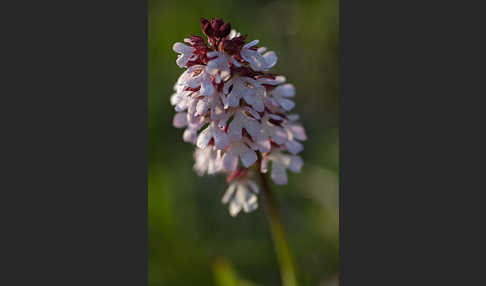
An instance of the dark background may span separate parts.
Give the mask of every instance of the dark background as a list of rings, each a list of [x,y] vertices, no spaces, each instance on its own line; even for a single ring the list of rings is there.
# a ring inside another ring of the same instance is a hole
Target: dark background
[[[147,285],[147,219],[146,215],[147,161],[147,80],[147,9],[145,1],[85,1],[80,3],[45,1],[2,2],[3,54],[2,69],[6,77],[0,86],[2,93],[2,177],[0,181],[2,236],[0,285]],[[483,265],[484,249],[484,181],[480,162],[484,162],[483,106],[480,102],[485,88],[478,69],[484,61],[483,10],[472,5],[433,1],[362,1],[340,0],[339,64],[340,142],[339,277],[341,285],[484,285]],[[173,265],[183,266],[174,253],[163,264],[168,270]],[[179,276],[180,280],[190,277],[195,268],[185,267]],[[246,275],[258,270],[251,263]],[[286,201],[284,192],[278,192],[279,199]],[[312,161],[305,146],[304,158]],[[178,205],[177,214],[184,214],[184,208]],[[195,7],[214,9],[205,3]],[[245,227],[240,218],[237,227]]]
[[[300,174],[290,174],[288,185],[280,187],[273,186],[276,192],[288,237],[296,262],[301,285],[337,285],[338,269],[338,171],[339,167],[338,150],[339,143],[338,118],[338,0],[295,1],[165,1],[149,0],[148,31],[149,141],[149,285],[216,285],[228,266],[243,280],[251,281],[252,285],[280,285],[279,270],[263,208],[249,214],[241,214],[236,218],[230,217],[226,206],[220,202],[227,186],[224,176],[199,177],[192,171],[194,146],[182,141],[183,130],[172,127],[173,108],[169,101],[174,83],[183,71],[175,63],[177,54],[172,51],[173,42],[181,42],[191,34],[202,35],[198,18],[221,17],[242,34],[248,34],[247,40],[260,39],[260,44],[277,53],[278,63],[271,71],[286,76],[287,81],[294,84],[297,91],[295,112],[300,115],[309,138],[301,155],[306,163]]]

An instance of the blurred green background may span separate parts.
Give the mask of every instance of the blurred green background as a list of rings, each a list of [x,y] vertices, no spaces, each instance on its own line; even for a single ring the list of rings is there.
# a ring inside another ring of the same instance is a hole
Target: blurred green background
[[[271,72],[285,75],[288,81],[296,86],[296,108],[292,111],[300,115],[309,139],[304,144],[305,148],[301,155],[306,163],[300,174],[289,173],[289,185],[279,187],[272,185],[277,197],[291,249],[295,258],[300,285],[337,286],[338,266],[338,137],[338,0],[260,1],[199,1],[191,0],[177,1],[149,0],[148,46],[149,128],[149,187],[148,191],[149,217],[149,285],[226,285],[280,285],[279,269],[263,207],[250,214],[241,213],[233,219],[221,199],[227,186],[224,176],[209,176],[199,177],[192,171],[194,146],[182,141],[183,130],[172,127],[173,109],[169,101],[174,83],[183,71],[175,63],[176,55],[172,50],[173,43],[185,39],[189,34],[202,35],[198,18],[221,17],[242,34],[248,34],[247,42],[258,38],[261,45],[275,51],[280,59]]]

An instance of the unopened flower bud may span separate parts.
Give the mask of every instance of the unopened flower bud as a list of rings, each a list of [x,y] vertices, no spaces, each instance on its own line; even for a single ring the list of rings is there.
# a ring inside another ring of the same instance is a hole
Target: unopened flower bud
[[[224,24],[223,20],[220,18],[214,18],[216,19],[212,19],[211,22],[212,29],[215,31],[218,31],[220,27]]]
[[[214,30],[212,28],[211,24],[207,19],[203,18],[200,19],[202,29],[204,34],[209,38],[213,37],[214,35]]]
[[[228,21],[219,28],[218,35],[221,39],[222,38],[226,37],[230,32],[231,30],[231,26],[229,22]]]

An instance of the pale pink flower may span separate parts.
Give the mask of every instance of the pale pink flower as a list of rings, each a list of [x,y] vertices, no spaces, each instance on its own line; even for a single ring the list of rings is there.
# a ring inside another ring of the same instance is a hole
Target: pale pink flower
[[[258,208],[258,204],[257,195],[259,191],[257,184],[250,180],[244,180],[242,181],[236,181],[231,183],[226,191],[225,195],[223,196],[222,201],[225,204],[229,203],[229,209],[230,215],[234,217],[242,210],[247,213],[251,212]]]
[[[211,74],[207,70],[206,66],[202,65],[195,65],[190,67],[182,74],[177,83],[177,91],[179,92],[189,87],[193,89],[200,88],[200,95],[211,95],[214,91],[214,87],[211,81]]]
[[[268,52],[262,55],[258,50],[250,49],[259,43],[259,40],[255,40],[245,45],[244,45],[240,53],[242,58],[247,61],[252,69],[256,71],[266,71],[275,65],[277,61],[277,55],[272,51]],[[265,49],[259,51],[265,51]]]
[[[284,124],[284,127],[287,132],[288,136],[288,140],[285,144],[285,146],[289,152],[295,155],[303,150],[303,145],[299,142],[307,140],[307,137],[304,129],[301,124],[295,122],[299,119],[298,115],[289,115],[287,123]]]
[[[193,167],[197,174],[201,176],[207,172],[208,175],[214,174],[220,171],[222,166],[222,160],[221,151],[216,149],[215,146],[208,146],[204,148],[196,148],[194,155],[195,163]]]
[[[223,161],[223,166],[224,170],[229,171],[236,171],[238,164],[238,157],[241,161],[243,166],[247,168],[254,164],[257,160],[257,156],[255,152],[244,143],[237,141],[233,141],[227,149],[224,154],[222,159]]]
[[[285,130],[280,126],[270,122],[272,119],[276,122],[281,122],[284,120],[280,116],[272,114],[266,114],[261,121],[261,130],[259,138],[261,140],[269,140],[271,137],[276,144],[281,145],[287,142],[288,136]],[[268,152],[267,150],[262,152]]]
[[[209,111],[210,115],[210,119],[213,121],[217,121],[217,120],[222,118],[225,113],[223,106],[223,105],[220,100],[221,96],[217,91],[216,93],[209,96],[203,98],[198,101],[196,107],[196,111],[195,115],[198,116],[205,116]]]
[[[207,67],[208,72],[216,78],[216,82],[219,83],[221,79],[225,80],[232,74],[230,69],[232,64],[236,66],[241,66],[235,59],[228,55],[224,53],[216,51],[208,52],[208,57],[215,57],[208,62]]]
[[[266,173],[268,170],[268,162],[271,162],[271,177],[274,182],[278,185],[282,185],[287,184],[287,177],[286,168],[296,173],[300,172],[303,164],[301,157],[294,155],[289,155],[281,153],[281,150],[272,150],[272,152],[264,157],[261,164],[261,172]]]
[[[275,101],[275,103],[279,105],[286,111],[290,111],[295,105],[295,103],[290,99],[288,98],[293,98],[295,95],[295,87],[291,84],[284,84],[278,86],[273,90],[269,93],[270,98]]]
[[[226,147],[229,143],[229,139],[227,134],[220,128],[219,128],[215,122],[211,122],[210,125],[199,134],[196,145],[200,148],[204,148],[205,147],[209,144],[211,140],[214,140],[214,144],[217,149],[222,149]]]
[[[186,66],[188,61],[193,57],[194,57],[193,52],[195,49],[189,46],[183,44],[183,43],[178,42],[173,45],[173,50],[178,53],[180,53],[176,61],[177,65],[182,68]]]
[[[180,112],[186,110],[188,106],[190,97],[190,95],[194,92],[190,91],[181,91],[183,92],[175,93],[173,94],[170,99],[172,105],[174,105],[177,112]]]
[[[229,124],[228,133],[231,140],[237,141],[241,139],[243,135],[243,128],[255,141],[259,133],[261,128],[261,124],[254,118],[246,114],[245,109],[239,107],[234,113],[232,122]]]
[[[228,81],[226,81],[223,88],[223,93],[227,96],[223,96],[223,102],[226,108],[239,106],[240,102],[242,98],[250,105],[254,103],[256,99],[255,98],[257,95],[257,89],[262,87],[257,81],[249,77],[236,75],[231,77]]]

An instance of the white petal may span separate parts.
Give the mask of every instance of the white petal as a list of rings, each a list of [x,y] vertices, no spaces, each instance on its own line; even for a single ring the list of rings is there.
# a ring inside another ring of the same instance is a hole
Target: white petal
[[[305,130],[302,125],[297,124],[293,124],[287,127],[291,131],[293,136],[297,139],[301,141],[303,141],[307,140],[307,136],[306,135]]]
[[[223,93],[228,95],[222,99],[225,105],[225,108],[230,107],[234,107],[239,106],[240,100],[243,97],[248,104],[253,103],[256,92],[256,87],[260,87],[258,82],[250,78],[246,77],[242,77],[236,76],[226,83],[223,88]],[[229,88],[232,86],[231,92],[229,92]]]
[[[287,184],[287,175],[284,166],[275,162],[272,165],[271,177],[275,184],[279,185],[283,185]]]
[[[228,37],[228,39],[234,39],[232,38],[237,37],[241,35],[241,34],[234,29],[232,29],[229,34]]]
[[[216,56],[216,58],[210,60],[207,65],[207,70],[210,74],[215,76],[216,83],[220,81],[220,78],[225,79],[229,76],[230,76],[230,67],[229,62],[232,61],[232,57],[223,53],[216,51],[215,51],[207,53],[208,57]]]
[[[228,203],[236,188],[236,183],[231,183],[225,193],[222,199],[222,203],[224,204]]]
[[[205,148],[209,143],[209,142],[213,136],[211,126],[208,126],[207,128],[200,133],[197,139],[197,144],[196,142],[197,147],[201,148]]]
[[[227,81],[224,83],[223,88],[223,94],[227,94],[229,93],[229,89],[233,84],[234,79],[233,77],[231,78]]]
[[[223,118],[225,113],[224,110],[224,109],[220,102],[218,97],[214,97],[214,98],[210,100],[211,114],[210,116],[211,120],[216,121],[218,121]]]
[[[188,142],[191,143],[196,144],[197,138],[197,132],[194,130],[186,129],[183,134],[183,138],[184,142]]]
[[[232,200],[229,206],[229,211],[231,216],[234,217],[239,213],[242,207],[241,203],[240,205],[236,200]]]
[[[177,94],[178,93],[173,93],[175,94],[171,95],[170,99],[171,105],[176,105],[178,101]]]
[[[262,88],[263,86],[256,80],[250,77],[241,77],[241,79],[242,81],[247,83],[251,85],[252,87],[256,89],[258,88]]]
[[[248,134],[250,134],[251,138],[254,139],[258,138],[258,134],[259,134],[262,127],[259,122],[253,119],[252,119],[248,121],[249,122],[245,125],[245,129]]]
[[[218,127],[223,128],[225,128],[227,124],[227,121],[231,118],[229,117],[233,116],[233,112],[229,111],[230,112],[223,113],[221,117],[218,122]]]
[[[215,147],[218,149],[224,149],[229,143],[229,139],[227,134],[218,127],[214,125],[213,130],[213,135]]]
[[[253,118],[258,119],[260,119],[261,118],[259,114],[254,110],[252,108],[246,107],[241,108],[251,114]]]
[[[286,78],[283,76],[276,76],[276,78],[275,79],[265,78],[261,78],[257,80],[259,83],[264,84],[273,85],[277,85],[282,83],[286,81]]]
[[[252,150],[257,150],[260,148],[248,138],[246,137],[242,137],[242,141],[248,145]]]
[[[250,65],[251,68],[256,71],[261,71],[265,70],[266,64],[265,58],[259,53],[256,51],[248,49],[243,48],[240,53],[242,58],[247,61]]]
[[[176,64],[180,67],[182,68],[186,66],[186,65],[189,60],[190,56],[184,54],[180,54],[177,58],[176,60]]]
[[[247,213],[251,212],[258,208],[258,199],[256,194],[258,193],[258,186],[252,181],[247,180],[243,181],[236,181],[231,183],[222,199],[222,203],[229,203],[229,212],[232,217],[236,216],[242,209]],[[248,188],[250,186],[251,190]]]
[[[208,153],[206,149],[202,149],[196,148],[194,155],[195,164],[194,164],[193,168],[199,176],[205,175],[204,174],[207,168],[208,156],[207,152]]]
[[[202,98],[204,99],[199,100],[196,106],[196,115],[202,115],[204,116],[207,112],[209,108],[209,98],[207,97]]]
[[[237,191],[235,195],[235,200],[239,202],[239,204],[243,206],[243,208],[246,213],[250,212],[255,209],[256,209],[257,197],[247,189],[245,185],[239,183]]]
[[[247,132],[252,138],[252,139],[256,139],[259,135],[261,129],[261,125],[259,124],[257,120],[251,119],[249,119],[245,125],[245,127],[244,127]]]
[[[237,60],[232,57],[230,58],[233,65],[237,67],[241,67],[241,65]]]
[[[276,144],[280,145],[285,143],[288,139],[288,135],[283,128],[277,126],[273,126],[271,130],[272,130],[271,135],[272,139],[274,140]]]
[[[270,51],[266,53],[263,56],[266,62],[266,69],[269,69],[273,67],[277,62],[277,57],[275,52],[274,51]]]
[[[295,95],[295,87],[291,84],[284,84],[279,86],[272,92],[274,93],[284,97],[294,97]]]
[[[276,99],[280,106],[287,111],[291,110],[295,105],[295,103],[293,101],[286,98],[280,97],[276,98]]]
[[[269,152],[271,149],[271,144],[269,139],[268,136],[261,136],[261,137],[257,139],[256,145],[258,146],[258,150],[263,153]]]
[[[264,52],[268,49],[265,47],[261,47],[256,50],[261,54],[266,53]]]
[[[250,105],[253,105],[255,101],[255,97],[254,94],[244,93],[242,96],[246,103]]]
[[[250,194],[246,201],[246,204],[243,205],[244,211],[247,213],[249,213],[257,209],[258,207],[258,200],[256,195],[252,194]]]
[[[200,100],[198,94],[194,94],[191,98],[188,99],[188,104],[187,108],[188,112],[188,120],[189,124],[196,124],[200,122],[202,118],[203,117],[198,117],[196,113],[197,109],[197,105]]]
[[[255,152],[245,146],[245,148],[246,148],[242,154],[240,154],[240,157],[243,164],[246,168],[250,167],[257,159],[257,156]]]
[[[216,84],[220,84],[221,82],[221,76],[218,74],[216,74],[214,75],[215,81]]]
[[[192,53],[194,50],[194,48],[185,45],[179,42],[178,42],[173,45],[173,50],[178,53],[180,53],[177,58],[176,62],[179,67],[185,67],[190,58],[193,56]]]
[[[175,110],[178,112],[185,111],[183,110],[187,109],[190,97],[190,95],[193,93],[190,91],[183,91],[175,94],[171,97],[171,104],[172,102],[174,106],[175,104]]]
[[[255,111],[259,112],[263,112],[264,110],[264,104],[262,96],[258,95],[258,92],[257,95],[255,97],[254,101],[251,105]],[[260,118],[258,117],[253,114],[256,119]]]
[[[208,159],[207,170],[208,175],[211,175],[216,173],[220,171],[221,169],[221,162],[222,164],[221,157],[221,150],[217,150],[212,146],[206,148],[210,148],[209,153]]]
[[[207,96],[212,95],[214,91],[214,87],[210,81],[209,80],[205,80],[201,82],[201,87],[200,91],[201,95],[203,95]]]
[[[210,51],[212,52],[208,52],[207,55],[208,58],[214,57],[218,55],[220,53],[217,51]]]
[[[303,145],[297,141],[295,140],[289,140],[285,145],[287,150],[291,153],[295,155],[296,154],[297,154],[303,150]]]
[[[260,123],[256,120],[248,116],[244,113],[245,109],[240,109],[235,112],[234,117],[232,121],[229,125],[228,131],[231,139],[235,141],[240,140],[242,136],[242,129],[244,128],[250,135],[255,140],[260,132],[261,127]]]
[[[288,119],[293,122],[294,121],[300,120],[298,119],[300,118],[298,114],[291,114],[287,116]]]
[[[253,40],[253,41],[244,45],[243,48],[249,48],[258,44],[259,42],[259,40]]]
[[[185,113],[177,113],[174,117],[173,119],[173,123],[174,127],[178,128],[182,128],[186,126],[187,124],[187,113],[183,112]]]
[[[283,120],[283,117],[280,116],[275,114],[266,114],[266,116],[270,119],[274,119],[279,121]]]
[[[228,152],[226,152],[223,156],[222,166],[225,171],[233,171],[237,169],[238,159],[238,157]]]
[[[291,159],[290,164],[288,167],[290,170],[296,173],[300,172],[301,169],[303,165],[303,161],[300,156],[292,156],[290,157]]]
[[[186,45],[182,43],[178,42],[177,42],[173,44],[173,51],[177,53],[184,53],[188,51],[192,51],[193,49],[193,48]]]
[[[228,132],[230,139],[231,139],[235,141],[240,140],[242,136],[243,120],[243,118],[238,111],[234,116],[234,117],[230,124],[229,123]]]

